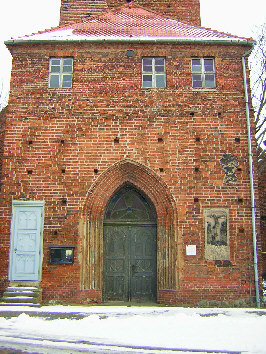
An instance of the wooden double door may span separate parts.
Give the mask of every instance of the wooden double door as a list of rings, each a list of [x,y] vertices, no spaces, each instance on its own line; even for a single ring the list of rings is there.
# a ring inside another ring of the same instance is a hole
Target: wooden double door
[[[155,301],[157,290],[157,239],[156,224],[154,219],[156,214],[150,201],[130,186],[122,189],[115,197],[115,203],[111,203],[108,210],[112,209],[112,212],[106,215],[106,221],[104,225],[103,275],[103,291],[104,301]]]

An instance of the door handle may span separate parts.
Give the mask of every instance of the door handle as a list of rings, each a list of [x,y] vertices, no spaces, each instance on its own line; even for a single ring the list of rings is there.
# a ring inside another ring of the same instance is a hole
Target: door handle
[[[134,265],[132,265],[132,273],[133,277],[135,274],[136,266]]]

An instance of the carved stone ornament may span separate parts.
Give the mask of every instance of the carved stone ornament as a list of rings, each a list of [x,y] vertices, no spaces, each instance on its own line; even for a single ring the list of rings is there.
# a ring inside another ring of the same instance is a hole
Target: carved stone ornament
[[[218,209],[205,209],[204,212],[205,241],[205,258],[212,260],[229,260],[230,258],[229,240],[228,209]]]
[[[227,216],[225,212],[221,210],[217,211],[211,211],[205,216],[207,240],[207,244],[209,244],[217,246],[227,246],[228,242],[227,237]]]
[[[237,182],[237,178],[235,174],[238,164],[238,160],[236,156],[232,154],[228,153],[225,153],[220,160],[221,165],[225,173],[224,183],[227,184],[235,183]]]

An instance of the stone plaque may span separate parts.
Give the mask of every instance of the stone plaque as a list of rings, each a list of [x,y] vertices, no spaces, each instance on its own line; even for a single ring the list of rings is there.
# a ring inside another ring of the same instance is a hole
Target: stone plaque
[[[226,209],[215,209],[204,209],[204,217],[205,239],[205,258],[211,260],[230,260],[229,235],[229,228],[228,221],[229,223],[228,210]]]

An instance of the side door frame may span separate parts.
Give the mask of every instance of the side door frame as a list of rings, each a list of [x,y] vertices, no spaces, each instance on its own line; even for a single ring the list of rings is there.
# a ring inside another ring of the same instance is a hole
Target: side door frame
[[[35,280],[37,281],[41,281],[42,273],[43,250],[43,238],[44,216],[44,208],[45,202],[43,201],[26,201],[18,200],[20,201],[13,200],[12,203],[11,227],[10,232],[10,245],[9,262],[9,266],[8,279],[11,281],[17,281],[13,279],[12,278],[12,270],[13,262],[14,248],[15,226],[16,219],[15,215],[16,211],[19,207],[25,207],[25,209],[30,207],[41,208],[41,212],[40,231],[39,253],[38,272],[38,279]]]

